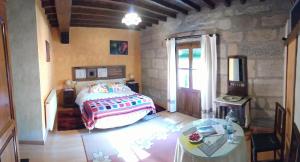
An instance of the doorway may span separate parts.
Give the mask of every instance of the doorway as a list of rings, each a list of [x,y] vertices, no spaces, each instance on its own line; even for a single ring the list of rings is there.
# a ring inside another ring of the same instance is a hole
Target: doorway
[[[201,50],[199,42],[191,42],[189,43],[181,43],[176,45],[176,61],[177,83],[177,108],[179,112],[198,118],[201,118],[200,98],[201,98],[200,94],[201,68]]]

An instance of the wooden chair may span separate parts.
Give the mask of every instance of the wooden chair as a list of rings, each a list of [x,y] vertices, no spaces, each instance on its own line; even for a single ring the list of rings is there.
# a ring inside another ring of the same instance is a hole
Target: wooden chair
[[[280,161],[283,161],[284,152],[285,124],[285,110],[280,104],[276,102],[275,120],[274,127],[274,131],[271,133],[265,133],[253,134],[251,138],[251,161],[253,162],[257,162],[257,153],[261,152],[272,151],[274,152],[274,159],[272,160],[276,160],[276,156],[277,150],[280,150]]]
[[[292,137],[289,151],[288,151],[289,153],[287,159],[284,161],[291,162],[300,162],[300,135],[299,130],[296,125],[297,124],[293,123],[292,132]]]

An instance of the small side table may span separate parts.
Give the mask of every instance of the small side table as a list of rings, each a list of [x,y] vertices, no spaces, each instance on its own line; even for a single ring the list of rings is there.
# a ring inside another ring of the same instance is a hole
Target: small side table
[[[75,105],[75,96],[76,92],[75,94],[75,89],[64,89],[63,92],[63,107],[74,107]]]
[[[139,83],[135,82],[127,82],[126,85],[133,91],[137,93],[139,93]]]
[[[241,99],[241,100],[234,102],[235,101],[230,101],[224,100],[224,97],[228,95],[222,95],[217,98],[216,97],[215,103],[217,108],[216,117],[219,118],[225,118],[230,108],[234,111],[236,111],[238,112],[238,116],[237,116],[239,124],[243,127],[246,128],[248,128],[250,124],[251,120],[251,116],[250,112],[251,106],[251,97],[248,96]]]

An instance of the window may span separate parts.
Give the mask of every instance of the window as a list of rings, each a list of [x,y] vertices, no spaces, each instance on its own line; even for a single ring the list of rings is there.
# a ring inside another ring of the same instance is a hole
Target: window
[[[199,41],[194,43],[186,43],[177,45],[177,73],[178,87],[181,88],[186,88],[198,90],[200,89],[200,77],[201,79],[200,73],[201,61],[200,63],[201,54],[201,50]]]

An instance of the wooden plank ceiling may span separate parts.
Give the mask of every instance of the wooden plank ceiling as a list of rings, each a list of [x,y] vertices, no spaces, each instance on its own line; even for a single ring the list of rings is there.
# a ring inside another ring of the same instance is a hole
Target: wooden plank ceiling
[[[68,34],[70,27],[102,27],[107,28],[128,29],[141,30],[150,27],[154,24],[157,24],[161,21],[167,21],[168,17],[176,18],[177,14],[180,13],[187,15],[191,11],[200,12],[202,8],[208,7],[212,10],[218,5],[224,5],[227,7],[231,6],[231,0],[41,0],[42,4],[51,26],[59,28],[61,33]],[[129,27],[121,23],[123,16],[132,9],[138,13],[142,17],[142,22],[137,26],[133,27]],[[241,4],[245,4],[247,0],[233,0],[236,1],[240,1]]]

